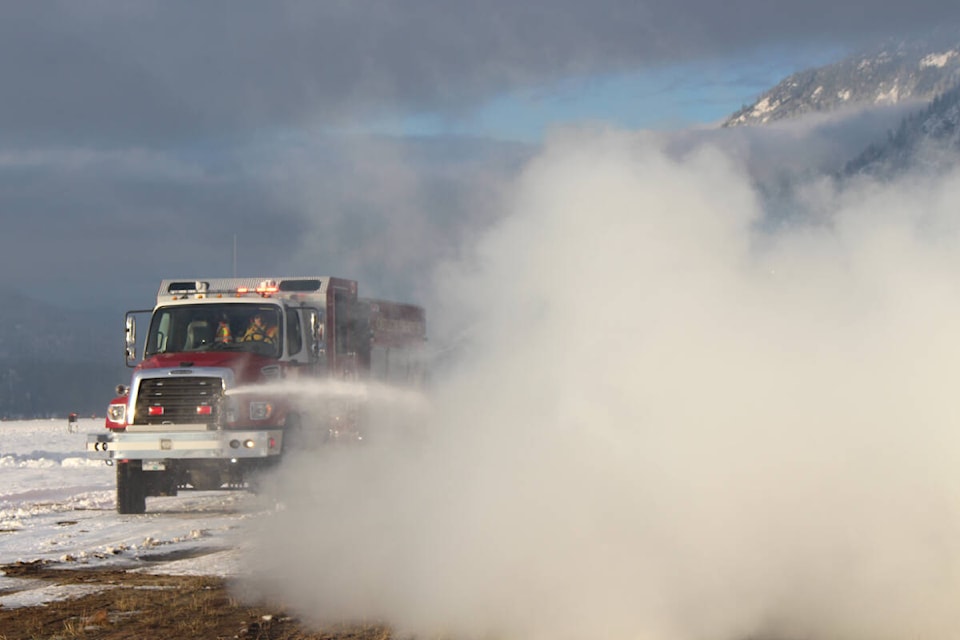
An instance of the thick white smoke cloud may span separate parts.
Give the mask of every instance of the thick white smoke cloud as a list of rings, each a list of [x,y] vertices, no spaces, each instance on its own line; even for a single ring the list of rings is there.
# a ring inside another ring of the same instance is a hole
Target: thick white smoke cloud
[[[285,508],[267,523],[258,540],[256,588],[316,621],[382,621],[421,637],[700,639],[757,637],[864,638],[943,637],[960,632],[960,441],[955,383],[960,360],[960,175],[812,193],[818,221],[769,231],[746,173],[718,149],[700,148],[677,161],[646,137],[610,132],[573,132],[556,137],[519,178],[511,211],[462,262],[443,270],[431,319],[433,336],[465,335],[454,360],[435,374],[430,408],[414,438],[382,438],[368,446],[331,449],[284,471]]]

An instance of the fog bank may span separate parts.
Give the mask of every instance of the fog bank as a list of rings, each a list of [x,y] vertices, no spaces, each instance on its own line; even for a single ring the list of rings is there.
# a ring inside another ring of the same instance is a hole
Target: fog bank
[[[960,354],[960,237],[957,218],[960,173],[936,180],[914,177],[887,187],[866,182],[839,192],[822,185],[804,196],[811,218],[770,229],[745,167],[717,148],[697,146],[678,159],[649,136],[609,131],[570,131],[557,134],[519,176],[502,221],[437,273],[436,301],[429,309],[431,341],[445,354],[432,379],[429,410],[391,412],[390,432],[360,447],[336,447],[291,465],[280,475],[284,506],[259,534],[253,557],[259,570],[248,586],[317,621],[383,621],[418,637],[719,639],[748,637],[867,638],[940,637],[960,631],[960,472],[953,386]],[[417,422],[416,434],[405,438],[404,417]]]

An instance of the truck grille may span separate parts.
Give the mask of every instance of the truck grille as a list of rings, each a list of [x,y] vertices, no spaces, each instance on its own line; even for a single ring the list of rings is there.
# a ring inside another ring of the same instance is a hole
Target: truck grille
[[[134,424],[216,423],[218,417],[223,390],[222,380],[217,377],[186,377],[149,378],[141,380],[135,407]]]

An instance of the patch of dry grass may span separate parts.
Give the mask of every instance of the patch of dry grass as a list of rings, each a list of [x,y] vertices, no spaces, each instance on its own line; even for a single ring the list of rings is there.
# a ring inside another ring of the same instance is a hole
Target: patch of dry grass
[[[113,570],[59,570],[39,565],[19,566],[1,568],[9,575],[28,575],[58,584],[82,584],[103,585],[103,589],[81,596],[36,607],[0,608],[0,640],[128,640],[132,638],[194,638],[201,639],[238,638],[242,640],[387,640],[392,636],[387,628],[371,626],[317,630],[308,628],[277,606],[266,603],[244,603],[231,593],[224,580],[216,577],[192,576],[157,576]]]

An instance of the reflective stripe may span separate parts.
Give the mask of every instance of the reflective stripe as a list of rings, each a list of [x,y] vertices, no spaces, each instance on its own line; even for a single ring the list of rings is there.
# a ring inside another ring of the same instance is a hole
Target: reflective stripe
[[[183,441],[172,439],[160,439],[153,441],[127,441],[119,442],[109,441],[87,442],[87,451],[115,451],[119,450],[130,451],[164,451],[188,449],[194,449],[207,450],[224,448],[224,443],[218,440],[199,441],[195,440]]]

